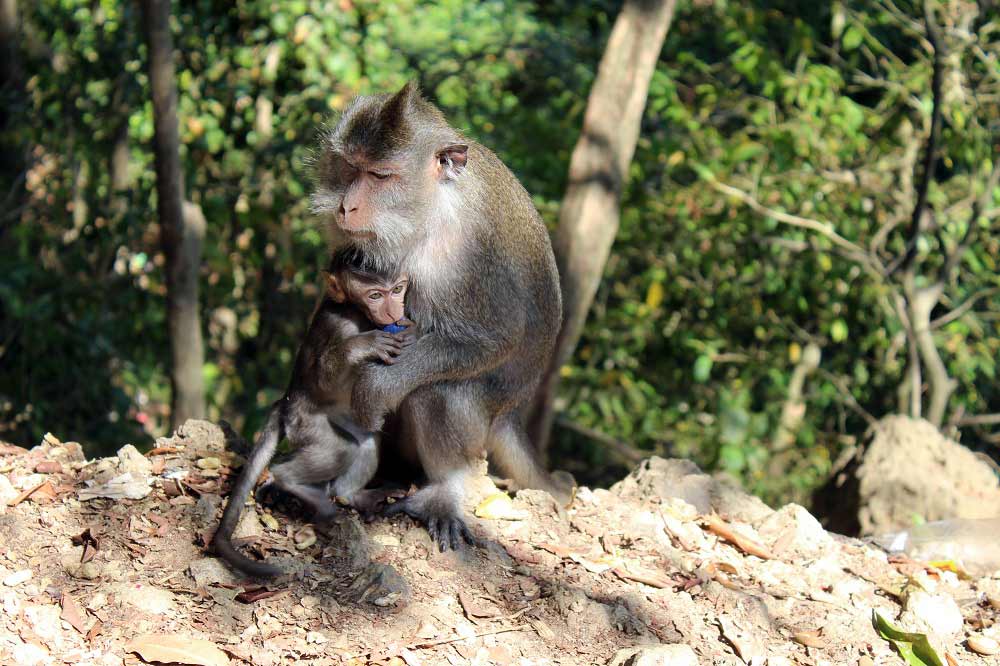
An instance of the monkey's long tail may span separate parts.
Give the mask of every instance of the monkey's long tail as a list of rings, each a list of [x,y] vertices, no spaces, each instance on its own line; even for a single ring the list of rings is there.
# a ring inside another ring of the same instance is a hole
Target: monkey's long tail
[[[266,578],[281,575],[284,571],[278,567],[251,559],[236,549],[231,540],[232,535],[239,520],[242,509],[257,480],[270,463],[282,435],[283,411],[279,403],[272,408],[265,425],[231,492],[220,523],[212,541],[213,550],[234,567],[254,577]]]

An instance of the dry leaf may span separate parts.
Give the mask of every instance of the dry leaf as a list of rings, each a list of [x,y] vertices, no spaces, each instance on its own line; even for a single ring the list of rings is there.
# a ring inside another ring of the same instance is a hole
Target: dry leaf
[[[638,582],[655,588],[664,589],[674,586],[674,581],[664,575],[654,572],[634,572],[623,566],[619,566],[612,570],[615,575],[624,580]]]
[[[543,621],[537,618],[527,617],[527,621],[540,637],[544,640],[549,641],[555,639],[555,634],[551,628]]]
[[[792,637],[794,641],[807,647],[821,648],[826,647],[827,643],[821,639],[822,632],[821,628],[816,630],[795,632]]]
[[[84,614],[77,603],[73,599],[72,597],[64,592],[61,597],[61,609],[62,607],[61,619],[67,622],[81,634],[86,634],[87,630],[84,618]]]
[[[15,506],[36,493],[40,493],[50,499],[54,498],[56,494],[54,488],[50,482],[47,480],[23,491],[16,497],[8,501],[8,506]]]
[[[732,543],[745,552],[763,559],[773,559],[773,555],[764,545],[749,537],[743,535],[733,529],[715,513],[704,517],[705,526],[713,533]]]
[[[144,635],[137,638],[128,643],[125,648],[125,652],[136,652],[144,661],[153,662],[178,663],[193,666],[228,666],[230,662],[224,652],[211,642],[199,639],[165,635]]]
[[[490,520],[524,520],[531,516],[526,511],[514,509],[511,497],[506,493],[501,491],[493,494],[487,497],[479,503],[475,509],[475,515],[480,518]]]
[[[101,634],[103,630],[103,623],[99,618],[86,634],[86,640],[91,643],[95,638]]]

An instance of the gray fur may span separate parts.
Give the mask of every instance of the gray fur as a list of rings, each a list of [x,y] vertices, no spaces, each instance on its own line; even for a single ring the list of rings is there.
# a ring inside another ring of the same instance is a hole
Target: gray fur
[[[234,547],[231,538],[243,506],[257,481],[270,462],[281,439],[286,436],[296,451],[291,458],[272,467],[273,484],[303,501],[320,521],[330,519],[337,507],[329,498],[329,491],[353,504],[368,501],[364,488],[374,475],[378,462],[379,435],[361,427],[353,420],[349,406],[356,369],[363,361],[383,359],[392,362],[412,340],[412,333],[389,334],[378,330],[351,303],[339,304],[327,297],[318,307],[296,357],[295,367],[285,396],[274,404],[264,427],[233,488],[212,543],[215,551],[237,569],[257,577],[270,577],[282,573],[281,569],[246,557]]]
[[[406,446],[415,446],[429,484],[394,509],[425,521],[442,548],[458,546],[457,537],[471,539],[461,517],[461,480],[476,457],[487,450],[522,487],[542,487],[567,498],[569,489],[561,488],[544,472],[516,414],[531,397],[550,358],[561,321],[561,300],[556,266],[547,230],[522,185],[492,152],[448,126],[441,113],[407,86],[395,96],[360,97],[352,104],[324,142],[313,208],[333,218],[334,245],[354,244],[379,263],[410,275],[407,307],[411,317],[421,322],[421,338],[392,367],[363,363],[353,390],[352,407],[359,426],[379,431],[388,413],[399,410]],[[372,152],[408,166],[400,171],[397,182],[378,191],[369,228],[374,238],[360,238],[338,231],[340,200],[350,183],[338,179],[336,170],[321,167],[337,163],[343,151],[351,151],[352,159],[379,160],[357,143],[366,136],[378,136],[380,143]],[[372,118],[385,118],[388,107],[405,112],[406,140],[387,146],[390,133],[373,130]],[[461,168],[452,160],[441,160],[440,178],[428,178],[429,168],[448,146],[458,144],[469,147]]]

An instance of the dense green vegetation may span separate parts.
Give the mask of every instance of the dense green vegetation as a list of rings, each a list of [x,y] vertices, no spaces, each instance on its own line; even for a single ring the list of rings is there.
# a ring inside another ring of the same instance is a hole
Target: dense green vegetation
[[[1000,190],[980,196],[995,165],[1000,127],[1000,19],[970,2],[943,3],[932,15],[941,32],[941,95],[935,97],[923,5],[906,2],[690,2],[680,2],[652,85],[615,248],[577,355],[563,371],[562,417],[645,450],[684,456],[732,473],[766,497],[798,498],[822,479],[840,446],[864,433],[867,416],[905,410],[909,342],[898,299],[948,273],[934,319],[975,298],[971,306],[937,325],[933,338],[955,387],[945,421],[1000,410],[996,381]],[[201,205],[208,221],[202,279],[209,412],[250,434],[286,381],[295,347],[315,299],[325,246],[320,222],[309,214],[310,154],[318,130],[356,93],[393,90],[412,77],[455,124],[495,150],[520,177],[549,223],[555,223],[569,158],[617,2],[318,1],[200,0],[175,5],[180,125],[187,197]],[[30,445],[48,430],[97,450],[162,434],[167,420],[166,329],[150,144],[152,125],[142,32],[134,3],[99,0],[40,0],[21,4],[20,83],[5,89],[4,149],[24,158],[5,162],[0,219],[0,438]],[[604,448],[563,427],[551,455],[585,479],[604,479],[615,459]],[[819,369],[804,378],[802,419],[787,438],[781,426],[794,370],[812,344],[823,353]],[[936,108],[943,128],[928,182],[927,214],[916,234],[909,223],[924,172],[920,165]],[[909,288],[892,264],[912,246]],[[989,432],[965,428],[966,441],[986,443]],[[568,454],[583,458],[589,470],[572,466]]]

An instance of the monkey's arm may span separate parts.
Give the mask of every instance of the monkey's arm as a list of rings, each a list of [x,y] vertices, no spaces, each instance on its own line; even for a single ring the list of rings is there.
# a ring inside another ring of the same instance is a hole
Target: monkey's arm
[[[478,307],[468,307],[469,303],[453,304],[453,311],[445,312],[433,329],[420,337],[390,365],[362,363],[352,394],[352,409],[359,424],[370,431],[380,431],[386,413],[392,411],[415,389],[434,382],[471,378],[498,367],[508,360],[518,348],[524,333],[525,313],[493,295],[488,298],[474,292],[466,301],[483,298]]]

